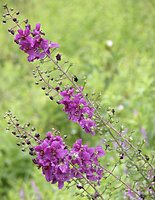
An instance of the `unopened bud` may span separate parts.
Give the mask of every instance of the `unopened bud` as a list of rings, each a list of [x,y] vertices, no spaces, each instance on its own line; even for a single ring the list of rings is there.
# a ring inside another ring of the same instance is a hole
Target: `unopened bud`
[[[51,96],[49,97],[50,99],[51,100],[55,99]]]
[[[16,18],[11,19],[15,22],[19,21],[16,19],[18,18]]]
[[[83,187],[81,184],[77,184],[77,188],[80,189],[84,188]]]
[[[57,54],[56,57],[57,61],[60,61],[61,59],[61,54]]]
[[[36,133],[35,136],[37,138],[41,137],[40,136],[39,133]]]

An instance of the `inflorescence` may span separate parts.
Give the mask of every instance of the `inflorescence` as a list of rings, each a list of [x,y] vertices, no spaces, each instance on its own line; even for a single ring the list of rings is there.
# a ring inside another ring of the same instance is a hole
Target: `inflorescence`
[[[31,62],[32,62],[37,59],[41,59],[45,58],[46,55],[50,55],[50,50],[56,48],[60,47],[59,46],[57,43],[51,42],[47,40],[42,37],[42,36],[46,35],[41,31],[41,26],[40,24],[36,24],[36,28],[33,30],[31,30],[31,27],[29,23],[27,26],[26,24],[25,30],[20,29],[18,30],[18,34],[15,35],[15,37],[14,41],[19,45],[21,50],[28,54],[28,61]]]
[[[128,140],[123,138],[123,135],[112,126],[112,125],[99,115],[96,108],[83,93],[84,87],[77,85],[78,79],[75,75],[71,77],[68,72],[71,65],[64,71],[63,67],[58,63],[62,61],[62,56],[59,52],[54,59],[51,55],[54,50],[59,47],[59,43],[52,42],[44,38],[45,34],[41,29],[39,22],[33,30],[27,19],[20,23],[17,17],[20,13],[10,9],[5,4],[4,7],[7,12],[3,15],[4,19],[3,21],[4,25],[10,18],[14,23],[16,25],[8,30],[14,37],[14,41],[18,44],[20,49],[28,55],[27,59],[30,62],[37,60],[42,64],[50,61],[54,66],[53,70],[49,70],[49,74],[45,71],[41,71],[39,66],[37,66],[33,73],[34,77],[39,77],[39,82],[36,82],[37,86],[42,81],[43,83],[42,90],[45,90],[45,94],[52,100],[54,99],[53,95],[49,95],[53,90],[60,98],[57,103],[64,106],[63,110],[68,116],[69,120],[78,123],[86,133],[90,133],[94,136],[100,122],[108,129],[109,127],[109,132],[116,145],[120,156],[120,163],[126,156],[129,160],[128,170],[134,166],[141,176],[137,181],[138,184],[142,183],[142,189],[138,186],[133,185],[133,188],[129,186],[111,172],[100,165],[99,158],[104,156],[106,154],[100,145],[94,148],[82,144],[82,139],[78,139],[71,148],[67,146],[64,140],[55,130],[47,133],[45,138],[41,140],[40,136],[32,126],[31,130],[29,122],[23,126],[20,126],[19,121],[15,118],[9,110],[5,117],[9,117],[8,125],[13,129],[12,134],[16,136],[20,141],[16,144],[22,147],[22,151],[29,150],[29,154],[33,157],[33,162],[37,167],[42,169],[43,174],[48,182],[54,183],[58,183],[58,188],[62,190],[65,182],[69,183],[72,181],[79,183],[76,188],[83,189],[89,196],[89,192],[84,188],[84,184],[80,184],[84,181],[95,190],[95,195],[90,199],[97,199],[97,197],[103,199],[102,194],[99,194],[95,187],[100,184],[100,182],[103,177],[103,171],[107,172],[121,182],[128,190],[126,196],[130,198],[135,198],[144,199],[145,195],[139,191],[148,186],[147,194],[153,196],[155,191],[154,188],[154,177],[151,173],[151,182],[147,176],[148,170],[148,166],[152,174],[153,169],[152,165],[147,161],[149,160],[138,151],[138,157],[136,157],[137,153],[135,153],[136,149]],[[50,73],[56,70],[59,71],[56,78],[50,77]],[[114,136],[110,129],[117,134],[120,138],[118,139]],[[123,147],[123,143],[129,146],[128,150]],[[146,164],[145,171],[140,169],[141,165],[145,166]],[[54,82],[54,78],[57,85],[51,85],[50,81]],[[131,150],[131,155],[127,152],[132,147],[133,149],[133,154]],[[22,23],[25,23],[25,28],[22,28]],[[115,111],[113,108],[112,112],[112,116],[114,115]],[[44,77],[44,73],[48,79],[47,81]],[[126,141],[120,144],[119,140],[122,141]],[[110,146],[106,143],[106,147]],[[137,163],[133,163],[135,159]],[[66,83],[68,80],[70,84]],[[143,178],[143,183],[141,180]]]
[[[43,173],[45,176],[47,181],[52,183],[53,184],[58,182],[58,185],[59,189],[62,189],[64,185],[64,182],[67,182],[74,178],[81,179],[83,179],[85,175],[86,177],[89,181],[97,182],[100,183],[101,177],[102,179],[103,170],[99,165],[98,157],[103,157],[105,154],[104,150],[99,146],[95,148],[90,148],[86,145],[82,145],[82,140],[80,139],[76,141],[71,149],[68,148],[63,140],[63,138],[59,136],[55,136],[50,132],[49,131],[46,135],[45,139],[41,141],[39,145],[34,147],[37,157],[33,160],[36,165],[40,168],[42,168]]]
[[[94,110],[85,99],[83,96],[82,92],[83,88],[81,86],[80,91],[77,92],[76,93],[74,88],[70,88],[60,92],[61,97],[62,95],[62,100],[59,101],[59,103],[64,105],[64,109],[63,110],[68,114],[69,118],[69,120],[73,120],[71,121],[76,122],[85,130],[86,133],[91,133],[93,136],[95,133],[94,128],[95,130],[96,125],[95,121],[92,119],[94,115]]]

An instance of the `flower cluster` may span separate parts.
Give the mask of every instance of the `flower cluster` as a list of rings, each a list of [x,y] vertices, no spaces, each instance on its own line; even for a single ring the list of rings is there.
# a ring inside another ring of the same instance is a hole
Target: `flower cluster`
[[[93,135],[95,134],[94,129],[96,126],[96,124],[94,120],[92,119],[94,114],[94,108],[91,108],[89,104],[85,99],[83,96],[82,91],[83,88],[81,87],[79,92],[76,93],[74,88],[70,88],[59,93],[63,97],[61,101],[60,99],[60,104],[62,104],[65,106],[63,110],[68,114],[69,118],[69,120],[73,120],[71,121],[76,122],[87,132],[85,133],[90,133]]]
[[[47,181],[52,183],[53,184],[58,182],[58,186],[60,190],[63,186],[65,181],[69,181],[71,177],[70,176],[70,168],[69,163],[66,156],[68,155],[68,151],[66,148],[65,144],[63,143],[63,139],[59,136],[54,136],[49,132],[48,132],[45,139],[41,142],[42,143],[34,148],[34,149],[37,155],[36,160],[35,158],[34,163],[38,165],[39,169],[41,166],[44,175],[45,175]]]
[[[50,55],[50,49],[54,48],[58,48],[60,46],[56,43],[54,43],[47,40],[41,37],[45,34],[40,30],[41,26],[40,24],[36,24],[36,28],[33,30],[31,30],[31,26],[30,25],[26,25],[25,30],[19,29],[17,34],[15,36],[14,41],[19,45],[21,50],[28,54],[28,61],[31,62],[32,62],[37,59],[43,59],[46,55]]]
[[[99,165],[99,163],[98,158],[99,158],[105,155],[105,153],[101,146],[97,146],[96,148],[91,148],[87,146],[89,145],[82,145],[82,139],[78,139],[74,144],[73,147],[70,152],[70,156],[69,157],[73,166],[78,166],[78,170],[75,168],[72,169],[72,172],[76,178],[82,178],[82,175],[85,174],[88,180],[93,181],[98,181],[98,185],[99,184],[101,177],[102,179],[103,170]]]
[[[82,145],[82,140],[80,139],[75,142],[72,149],[70,151],[67,147],[60,136],[55,136],[51,134],[53,133],[48,132],[45,139],[41,141],[39,145],[34,147],[37,157],[33,160],[36,165],[40,168],[42,168],[43,173],[45,176],[47,181],[52,183],[53,184],[58,182],[58,189],[62,189],[64,185],[64,181],[65,183],[73,178],[82,178],[86,175],[87,179],[91,181],[99,182],[102,177],[103,170],[99,165],[98,158],[104,156],[105,154],[102,148],[101,147],[91,148],[90,148],[86,145]]]

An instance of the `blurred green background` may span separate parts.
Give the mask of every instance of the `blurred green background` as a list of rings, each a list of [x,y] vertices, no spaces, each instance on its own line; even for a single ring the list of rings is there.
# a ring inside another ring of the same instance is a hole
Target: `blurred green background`
[[[116,108],[117,116],[123,124],[131,130],[135,130],[135,137],[142,137],[146,132],[146,148],[149,153],[155,149],[155,64],[154,56],[155,52],[155,0],[76,0],[7,0],[8,5],[20,11],[22,15],[23,19],[28,18],[30,23],[34,25],[38,22],[42,23],[42,27],[48,39],[59,43],[61,47],[59,51],[68,59],[75,64],[74,69],[75,74],[86,75],[88,80],[87,87],[88,92],[97,91],[102,93],[102,104],[104,111],[109,106]],[[54,127],[61,131],[69,136],[68,142],[72,143],[78,137],[84,137],[81,129],[76,125],[68,122],[67,117],[55,103],[50,101],[38,87],[34,83],[32,72],[32,65],[26,61],[26,57],[13,42],[13,38],[7,33],[8,25],[3,26],[1,22],[0,27],[0,84],[0,114],[1,114],[0,127],[0,199],[9,200],[42,200],[54,199],[52,200],[75,199],[80,199],[73,196],[72,190],[66,190],[58,191],[57,186],[53,186],[46,182],[39,171],[34,168],[28,155],[21,152],[16,145],[16,141],[10,134],[5,131],[6,123],[3,118],[3,114],[9,109],[23,122],[31,121],[42,135],[47,131]],[[98,143],[97,139],[85,136],[84,141],[90,143]],[[3,11],[2,6],[5,1],[0,0],[0,12],[2,16]],[[113,46],[108,48],[107,44],[108,39],[113,42]]]

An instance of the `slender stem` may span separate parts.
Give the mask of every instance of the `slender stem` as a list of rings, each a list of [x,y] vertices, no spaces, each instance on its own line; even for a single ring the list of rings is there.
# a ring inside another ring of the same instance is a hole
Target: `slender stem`
[[[123,138],[123,140],[129,145],[136,151],[138,151],[138,149],[130,142],[125,138],[122,137],[121,133],[115,128],[112,126],[112,124],[107,121],[102,117],[98,114],[98,116],[102,121],[106,127],[112,130],[116,133],[122,138]],[[145,161],[147,161],[144,155],[140,152],[140,154],[144,160]],[[152,169],[153,169],[153,166],[148,162],[147,162]]]
[[[21,131],[23,131],[23,129],[21,127],[17,126],[15,122],[13,120],[9,114],[10,121],[12,122],[12,123],[16,128],[19,134],[21,134],[20,130]],[[24,130],[24,132],[28,135],[33,139],[35,140],[33,141],[37,141],[39,144],[39,140],[35,137],[26,131]]]
[[[111,175],[116,179],[119,181],[129,189],[133,191],[134,193],[140,197],[141,196],[137,193],[139,192],[137,192],[128,185],[117,176],[114,174],[109,170],[104,167],[100,166],[100,167]]]
[[[138,172],[139,170],[139,172],[146,181],[147,181],[148,185],[150,185],[149,179],[144,176],[146,175],[144,175],[139,167],[128,154],[123,148],[122,146],[117,140],[110,130],[109,129],[110,134],[115,140],[118,145],[122,150],[123,152],[129,159],[136,168]],[[155,191],[154,188],[153,190]]]
[[[82,188],[90,197],[90,194],[84,187],[83,185]],[[77,180],[75,179],[71,179],[77,184],[78,184]]]
[[[72,166],[82,177],[95,191],[100,197],[102,200],[104,200],[104,199],[100,193],[99,193],[95,187],[96,186],[92,186],[94,185],[83,175],[80,171],[78,171],[77,167],[76,169],[72,163],[70,163]]]
[[[6,5],[6,9],[11,18],[12,20],[13,18],[13,16],[10,12],[7,6]],[[13,22],[17,25],[15,26],[18,26],[21,30],[21,28],[20,24],[16,21]]]
[[[53,85],[51,85],[45,80],[40,71],[37,66],[36,68],[39,75],[47,86],[48,86],[49,89],[54,89],[52,90],[58,91],[56,89],[51,86]]]

